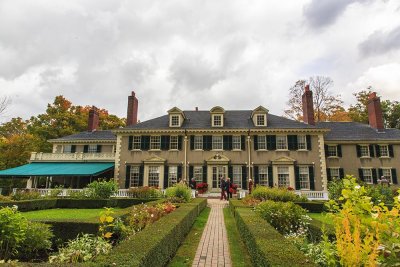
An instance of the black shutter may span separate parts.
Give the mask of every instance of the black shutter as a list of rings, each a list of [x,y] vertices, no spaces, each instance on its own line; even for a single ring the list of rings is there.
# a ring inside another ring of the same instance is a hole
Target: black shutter
[[[71,145],[71,153],[75,153],[76,151],[76,145]]]
[[[182,166],[177,166],[177,174],[178,182],[184,179],[184,177],[182,177]]]
[[[139,169],[139,186],[143,186],[144,184],[144,165],[141,165]]]
[[[84,151],[84,153],[88,153],[88,150],[89,146],[88,145],[84,145],[83,153]]]
[[[309,174],[310,186],[310,190],[315,190],[315,185],[314,172],[314,168],[313,166],[309,166]]]
[[[203,137],[203,150],[208,151],[212,149],[212,136],[210,135],[206,135],[204,136]]]
[[[141,139],[141,150],[149,150],[150,146],[150,136],[142,136]]]
[[[325,144],[324,146],[325,152],[325,157],[328,157],[329,156],[328,151],[328,145]]]
[[[246,189],[244,190],[248,189],[247,186],[247,168],[246,166],[242,166],[242,189]]]
[[[392,168],[391,171],[392,176],[392,180],[393,184],[398,184],[396,169],[394,168]]]
[[[329,181],[333,180],[332,179],[330,171],[330,168],[328,168],[326,169],[327,175],[327,180]]]
[[[189,180],[191,180],[194,176],[194,166],[190,165],[189,168]]]
[[[339,178],[342,179],[344,178],[344,169],[343,168],[339,168]]]
[[[380,150],[380,146],[379,145],[375,145],[375,151],[376,157],[380,157],[381,155]]]
[[[375,168],[373,168],[372,171],[372,175],[373,183],[376,184],[377,184],[377,173]]]
[[[380,180],[383,175],[383,170],[380,168],[378,168],[378,172],[379,178]]]
[[[165,189],[168,188],[168,184],[169,180],[168,178],[169,174],[168,171],[169,173],[169,168],[168,166],[164,166],[164,184],[163,188]]]
[[[231,180],[231,183],[233,183],[233,166],[229,165],[231,166],[228,166],[228,178],[232,179]]]
[[[293,167],[295,168],[295,188],[296,190],[300,190],[300,180],[299,167],[297,166]]]
[[[132,150],[133,146],[133,136],[129,136],[128,141],[128,150]]]
[[[259,183],[259,173],[258,166],[254,166],[253,169],[254,167],[253,171],[254,169],[254,181],[255,185],[258,185]]]
[[[169,146],[170,136],[166,136],[164,135],[162,136],[161,137],[161,150],[169,150]]]
[[[223,150],[232,150],[232,136],[224,135],[223,138]]]
[[[337,155],[338,157],[342,157],[342,150],[341,145],[337,145]]]
[[[268,166],[268,182],[270,187],[271,187],[275,186],[273,184],[273,171],[272,166]]]
[[[102,145],[97,145],[97,153],[101,153],[102,149]]]
[[[389,157],[393,158],[394,156],[393,145],[388,145]]]
[[[183,136],[178,136],[178,150],[182,150]]]
[[[297,150],[298,148],[298,144],[297,135],[289,135],[287,136],[288,144],[288,149],[291,150]]]
[[[255,135],[254,138],[254,150],[258,150],[258,135]]]
[[[126,170],[125,185],[125,189],[129,188],[130,182],[130,173],[131,167],[130,165],[126,165]]]
[[[270,150],[276,150],[276,136],[274,135],[267,135],[266,140],[267,138],[267,149]]]
[[[190,150],[194,150],[194,136],[192,136],[194,135],[190,136]]]
[[[311,151],[312,149],[311,139],[311,135],[306,135],[306,138],[307,150]]]
[[[358,169],[359,175],[359,179],[362,181],[364,181],[363,172],[364,171],[360,168]]]
[[[245,147],[246,137],[247,136],[243,135],[241,137],[241,150],[245,150]]]
[[[356,145],[356,149],[357,157],[361,157],[361,146],[360,145]]]
[[[207,183],[207,165],[204,165],[203,168],[203,183]]]
[[[375,156],[374,153],[374,145],[369,145],[369,155],[370,157],[374,157]]]

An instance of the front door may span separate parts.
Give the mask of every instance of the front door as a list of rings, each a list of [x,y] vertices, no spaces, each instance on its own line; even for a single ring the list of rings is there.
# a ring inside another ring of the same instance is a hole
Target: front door
[[[221,178],[227,177],[227,166],[220,165],[222,166],[213,166],[212,169],[212,188],[214,189],[218,189],[219,187]]]

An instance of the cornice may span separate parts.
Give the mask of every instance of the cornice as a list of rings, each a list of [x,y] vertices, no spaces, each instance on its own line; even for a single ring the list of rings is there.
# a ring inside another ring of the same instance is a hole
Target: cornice
[[[114,144],[118,141],[116,140],[108,140],[94,139],[92,140],[48,140],[49,143],[56,144],[86,144],[91,143],[89,144],[96,143],[103,143]]]

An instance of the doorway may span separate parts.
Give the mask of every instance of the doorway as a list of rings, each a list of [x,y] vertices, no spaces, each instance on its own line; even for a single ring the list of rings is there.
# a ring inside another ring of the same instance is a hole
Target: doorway
[[[227,166],[222,165],[220,166],[212,166],[212,188],[214,189],[218,189],[219,187],[221,178],[223,178],[227,177]]]

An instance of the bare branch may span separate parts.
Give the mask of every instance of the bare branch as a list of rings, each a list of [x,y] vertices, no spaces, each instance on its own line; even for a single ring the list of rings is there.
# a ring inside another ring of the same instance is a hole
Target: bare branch
[[[2,115],[6,110],[11,103],[11,98],[7,96],[2,96],[4,97],[0,97],[0,115]]]

